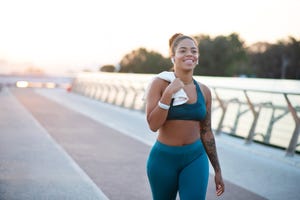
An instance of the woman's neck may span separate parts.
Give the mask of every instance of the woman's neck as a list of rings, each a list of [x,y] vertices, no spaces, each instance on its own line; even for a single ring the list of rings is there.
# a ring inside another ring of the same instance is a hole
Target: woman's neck
[[[175,71],[174,72],[175,77],[180,79],[185,85],[191,84],[193,81],[193,74],[192,70],[191,72],[185,72],[187,73],[183,72]]]

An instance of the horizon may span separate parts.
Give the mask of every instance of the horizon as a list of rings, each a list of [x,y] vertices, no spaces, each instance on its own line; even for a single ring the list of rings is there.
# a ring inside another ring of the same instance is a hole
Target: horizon
[[[279,40],[288,39],[289,35],[299,40],[300,36],[300,12],[300,2],[296,0],[267,0],[261,2],[257,0],[247,1],[229,0],[225,2],[216,0],[208,2],[200,0],[188,0],[183,3],[179,0],[175,0],[169,3],[156,0],[148,1],[126,0],[128,1],[113,0],[105,3],[94,0],[80,0],[76,1],[66,0],[47,0],[43,1],[33,0],[24,1],[18,0],[12,0],[5,2],[0,2],[0,23],[3,30],[0,34],[0,74],[11,73],[21,73],[30,67],[34,70],[40,69],[47,74],[58,74],[75,73],[85,69],[93,71],[106,64],[116,65],[124,55],[138,48],[144,48],[158,52],[164,56],[168,56],[168,40],[171,35],[178,32],[193,36],[202,34],[214,37],[222,35],[226,36],[232,33],[237,33],[247,46],[257,42],[264,42],[275,43]]]

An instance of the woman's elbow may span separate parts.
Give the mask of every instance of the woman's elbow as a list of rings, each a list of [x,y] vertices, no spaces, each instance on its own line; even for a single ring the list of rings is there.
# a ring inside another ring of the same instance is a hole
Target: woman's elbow
[[[209,139],[214,138],[214,136],[212,132],[210,131],[209,131],[204,134],[200,134],[202,140],[211,140]]]
[[[151,131],[155,132],[160,128],[158,127],[153,124],[148,122],[148,125]]]
[[[158,128],[157,127],[153,127],[149,126],[150,130],[153,132],[157,132]]]
[[[149,127],[151,131],[155,132],[160,128],[158,127],[154,124],[150,122],[152,121],[148,118],[147,117],[148,127]]]

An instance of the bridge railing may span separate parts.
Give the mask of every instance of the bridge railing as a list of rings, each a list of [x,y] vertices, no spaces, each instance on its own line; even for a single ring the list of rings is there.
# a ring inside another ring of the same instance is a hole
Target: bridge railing
[[[195,76],[195,79],[211,88],[213,100],[212,107],[212,124],[214,131],[218,134],[224,133],[244,138],[246,144],[250,144],[254,141],[285,149],[287,156],[293,156],[295,152],[300,152],[300,120],[299,116],[300,108],[300,81],[278,80],[252,79],[209,77],[205,77]],[[105,73],[80,73],[74,80],[72,87],[72,91],[97,100],[134,110],[145,111],[145,103],[142,99],[145,89],[155,75],[135,74]]]

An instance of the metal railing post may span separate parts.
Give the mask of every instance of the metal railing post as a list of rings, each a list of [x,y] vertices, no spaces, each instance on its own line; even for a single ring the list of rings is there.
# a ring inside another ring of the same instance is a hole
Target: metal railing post
[[[284,96],[286,100],[288,107],[288,108],[290,111],[295,122],[295,128],[293,132],[293,134],[291,138],[290,142],[286,151],[286,156],[292,156],[294,155],[297,144],[298,139],[300,132],[300,120],[295,109],[292,105],[286,93],[284,93]]]
[[[256,111],[254,106],[249,97],[246,90],[244,90],[244,92],[247,102],[252,113],[254,118],[249,131],[248,135],[246,139],[246,144],[248,144],[252,143],[253,139],[255,135],[255,130],[259,115],[259,111]],[[259,109],[260,111],[260,106]]]
[[[215,91],[216,98],[220,105],[220,109],[221,107],[222,112],[219,123],[218,122],[218,126],[216,130],[216,134],[219,135],[221,134],[221,130],[222,130],[223,123],[225,116],[227,108],[227,104],[220,98],[216,90],[216,88],[214,88],[214,93]]]

